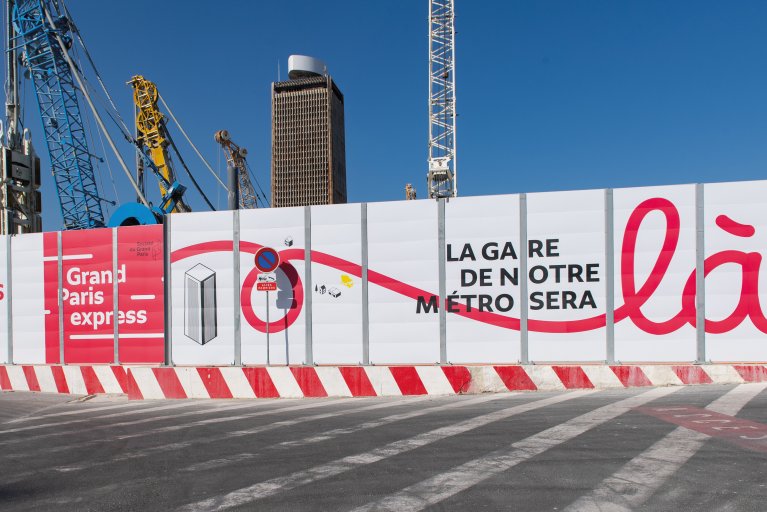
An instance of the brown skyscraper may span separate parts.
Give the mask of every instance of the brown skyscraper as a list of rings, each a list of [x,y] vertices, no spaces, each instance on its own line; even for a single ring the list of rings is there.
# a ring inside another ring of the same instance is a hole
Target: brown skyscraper
[[[272,83],[272,197],[271,203],[273,207],[279,207],[345,203],[347,199],[346,182],[344,120],[344,97],[320,61],[308,57],[291,56],[289,62],[290,80]]]

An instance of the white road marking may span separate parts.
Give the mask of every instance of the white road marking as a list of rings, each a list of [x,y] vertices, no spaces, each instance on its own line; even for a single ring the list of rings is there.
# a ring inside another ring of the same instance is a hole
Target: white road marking
[[[88,408],[79,408],[76,410],[63,410],[53,413],[38,415],[32,415],[7,421],[6,424],[10,424],[19,423],[27,421],[33,421],[46,418],[85,414],[105,410],[125,408],[133,408],[140,409],[139,405],[145,407],[146,403],[139,401],[133,401],[129,402]],[[86,405],[82,405],[82,407],[87,407]]]
[[[334,429],[318,436],[296,441],[297,444],[287,442],[269,446],[268,449],[278,449],[290,446],[306,444],[319,441],[343,434],[387,424],[394,421],[438,411],[497,400],[501,400],[513,397],[518,397],[519,393],[503,393],[505,394],[486,395],[457,402],[453,400],[446,404],[390,416],[345,429]],[[126,481],[122,481],[118,484],[110,484],[88,490],[89,499],[94,500],[96,496],[103,497],[111,495],[117,490],[124,490],[130,488],[139,488],[155,481],[157,477],[150,477]],[[181,471],[194,471],[212,469],[223,466],[229,463],[241,460],[240,456],[235,456],[228,459],[221,459],[205,462],[182,469]],[[81,502],[82,497],[78,496],[73,497],[67,496],[48,500],[38,501],[41,508],[47,505],[61,505]],[[396,401],[377,405],[378,408],[389,407],[403,405],[403,401]],[[411,401],[405,402],[409,404],[414,402],[427,401],[429,397],[416,397]]]
[[[487,395],[460,401],[452,401],[446,404],[432,407],[418,409],[403,413],[388,416],[349,427],[333,429],[308,437],[292,441],[288,441],[266,447],[265,450],[275,450],[292,448],[329,440],[339,436],[387,425],[399,421],[429,414],[440,411],[454,409],[496,400],[506,399],[512,397],[517,397],[519,393],[507,393],[503,394]],[[226,466],[232,463],[255,459],[264,455],[260,452],[244,452],[232,457],[211,460],[189,466],[181,471],[192,471],[207,470]]]
[[[581,497],[566,508],[566,512],[617,512],[630,511],[642,505],[682,466],[704,445],[710,436],[680,426],[627,463],[619,470],[604,480],[588,494]],[[767,382],[756,384],[742,384],[722,396],[707,406],[706,409],[723,414],[734,416],[752,399],[767,387]]]
[[[134,433],[130,434],[123,434],[103,439],[96,439],[80,443],[52,447],[47,450],[50,453],[86,448],[92,446],[110,442],[116,440],[124,440],[189,429],[213,423],[217,423],[247,419],[255,417],[299,410],[316,407],[320,407],[337,403],[339,401],[333,401],[313,402],[307,405],[305,400],[292,400],[280,399],[267,402],[273,404],[276,402],[287,402],[286,406],[265,410],[260,410],[256,412],[206,420],[201,420],[179,425],[172,425]],[[227,408],[227,410],[238,409],[244,407],[248,407],[243,405]],[[179,417],[179,414],[172,417]],[[163,417],[164,420],[169,417]]]
[[[158,434],[179,431],[206,425],[222,423],[261,416],[277,414],[283,412],[289,412],[350,403],[348,400],[337,399],[306,403],[306,400],[297,399],[293,402],[294,406],[281,408],[229,417],[218,417],[194,422],[189,424],[175,425],[153,429],[152,431],[118,436],[121,440],[144,436],[150,434]],[[322,417],[332,417],[346,413],[355,412],[368,409],[364,408],[352,408],[323,414]],[[257,427],[244,431],[229,432],[222,437],[230,436],[235,437],[257,431],[263,427]],[[382,407],[386,404],[378,404],[370,407]],[[287,422],[296,420],[284,420]],[[278,422],[282,424],[285,422]]]
[[[293,441],[287,441],[276,446],[293,447],[303,446],[332,439],[341,435],[345,435],[386,425],[400,421],[432,413],[437,411],[448,410],[484,402],[505,399],[514,397],[518,397],[519,393],[504,393],[500,394],[489,395],[470,400],[458,402],[451,402],[444,405],[397,414],[374,420],[369,421],[358,425],[330,430],[316,435]]]
[[[500,449],[410,486],[379,501],[368,503],[352,512],[374,511],[417,511],[436,504],[487,479],[504,472],[517,465],[560,445],[637,407],[674,392],[681,388],[656,388],[638,395],[603,406],[519,441],[513,443],[507,448]]]
[[[89,427],[88,431],[107,430],[117,427],[122,427],[191,416],[195,416],[224,411],[235,411],[241,409],[253,409],[266,404],[258,402],[228,402],[224,405],[198,410],[139,419]],[[36,425],[9,430],[3,430],[0,434],[46,427],[88,422],[94,419],[105,419],[134,414],[140,414],[145,411],[154,412],[183,407],[188,407],[186,400],[167,405],[113,414],[58,423],[48,423],[44,425]],[[166,427],[162,427],[152,430],[121,436],[116,436],[115,439],[124,439],[143,436],[171,430],[179,430],[209,423],[219,423],[225,421],[233,421],[261,414],[260,410],[258,413],[253,413],[236,416],[227,416]],[[59,431],[23,438],[0,442],[0,446],[28,441],[32,439],[37,439],[60,436],[66,436],[71,433],[67,431]],[[47,452],[53,452],[71,449],[74,445],[63,445],[49,448]],[[83,447],[102,442],[101,440],[85,441],[76,446]]]
[[[32,430],[90,422],[94,420],[99,420],[130,415],[141,414],[145,412],[156,412],[161,410],[174,409],[185,406],[179,403],[175,403],[170,405],[163,405],[152,407],[148,407],[141,409],[134,409],[120,412],[94,416],[82,419],[77,419],[32,425],[0,430],[0,435],[15,433]],[[62,435],[67,432],[55,432],[49,435]],[[13,440],[15,441],[27,441],[29,438]],[[2,441],[0,445],[5,444],[13,441]],[[169,416],[170,417],[176,417],[179,415]],[[47,436],[38,436],[42,438]]]
[[[593,391],[576,391],[569,393],[563,393],[556,396],[506,408],[413,436],[409,438],[393,442],[373,450],[335,460],[331,462],[275,478],[233,491],[227,494],[204,500],[181,507],[179,511],[215,511],[243,505],[266,497],[327,478],[342,474],[364,465],[371,464],[462,433],[523,413],[593,393]]]
[[[297,424],[303,422],[329,418],[366,411],[429,400],[427,395],[379,403],[364,407],[347,409],[286,420],[260,426],[245,430],[235,431],[212,437],[175,443],[167,443],[131,452],[126,452],[102,462],[92,462],[47,468],[44,472],[66,473],[87,470],[117,462],[145,457],[153,454],[185,449],[197,445],[217,442],[225,438],[233,438],[251,435],[278,428]],[[305,398],[291,402],[302,405],[269,410],[251,414],[234,417],[215,418],[182,425],[177,425],[155,429],[151,431],[122,435],[104,440],[98,440],[62,447],[48,448],[47,453],[66,450],[80,449],[93,444],[139,437],[161,432],[175,431],[204,425],[254,417],[326,406],[342,403],[347,404],[351,402],[345,399],[335,400],[325,400],[321,402],[306,404]],[[39,475],[41,470],[15,473],[12,478],[3,480],[4,485],[24,480]],[[131,482],[123,482],[127,487]]]
[[[66,473],[80,471],[110,464],[116,462],[140,458],[154,454],[183,449],[200,444],[206,444],[219,441],[223,438],[244,436],[308,420],[306,418],[318,419],[353,413],[378,408],[416,402],[430,398],[425,396],[390,402],[378,403],[372,406],[340,411],[291,420],[287,420],[245,430],[232,432],[217,436],[175,443],[165,443],[161,445],[124,453],[104,461],[53,467],[48,468],[43,472]],[[351,402],[345,399],[320,401],[307,404],[305,399],[291,400],[280,399],[279,402],[290,402],[293,406],[271,409],[242,415],[219,418],[215,418],[166,427],[162,427],[148,431],[122,435],[75,444],[47,448],[47,453],[81,449],[94,445],[112,441],[136,438],[164,432],[177,431],[214,423],[218,423],[294,411],[327,406]],[[14,473],[13,477],[3,480],[4,485],[25,480],[40,474],[41,470]]]

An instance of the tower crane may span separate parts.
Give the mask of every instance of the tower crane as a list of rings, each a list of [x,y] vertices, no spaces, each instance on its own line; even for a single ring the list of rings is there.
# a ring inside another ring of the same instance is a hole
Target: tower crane
[[[65,229],[81,229],[105,226],[101,197],[98,189],[79,104],[75,78],[68,62],[67,46],[72,44],[71,25],[58,0],[7,0],[9,26],[7,46],[9,67],[8,80],[11,91],[7,91],[10,115],[8,121],[9,149],[19,151],[18,129],[20,122],[16,72],[19,63],[27,68],[32,79],[42,119],[43,129]],[[9,208],[8,198],[3,196],[4,207]]]
[[[40,183],[40,160],[36,155],[32,146],[29,129],[23,127],[19,89],[18,60],[18,51],[6,51],[6,126],[0,126],[0,139],[4,139],[0,153],[0,203],[2,207],[0,214],[0,234],[10,234],[36,232],[41,231],[41,199],[38,190]],[[8,48],[13,48],[10,43],[15,37],[15,30],[12,20],[13,4],[9,2],[6,6],[6,31]]]
[[[237,171],[238,175],[239,196],[240,206],[241,209],[248,209],[257,208],[257,196],[249,175],[246,160],[247,150],[239,146],[232,141],[227,130],[220,130],[215,133],[214,138],[222,147],[225,153],[227,164],[234,167]]]
[[[455,91],[455,40],[454,17],[454,0],[430,0],[429,25],[429,150],[427,184],[429,198],[453,197],[457,196],[456,128]]]

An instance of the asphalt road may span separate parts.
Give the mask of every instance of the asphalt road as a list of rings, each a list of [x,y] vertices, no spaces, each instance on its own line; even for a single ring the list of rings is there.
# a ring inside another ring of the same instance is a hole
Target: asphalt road
[[[595,392],[525,393],[435,398],[315,399],[294,400],[129,402],[123,398],[98,397],[87,400],[30,393],[0,393],[0,510],[111,511],[283,510],[288,511],[458,510],[657,511],[767,511],[767,383],[726,386],[633,389]]]

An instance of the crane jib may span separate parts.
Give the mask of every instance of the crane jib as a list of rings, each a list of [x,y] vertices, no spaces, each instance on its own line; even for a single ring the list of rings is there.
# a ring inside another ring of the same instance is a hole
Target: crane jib
[[[57,4],[48,0],[16,0],[14,4],[12,20],[16,36],[14,47],[20,48],[23,62],[30,72],[38,103],[53,175],[64,223],[65,229],[83,229],[105,226],[100,196],[91,159],[73,73],[59,44],[58,37],[66,43],[71,40],[69,20],[58,11]],[[46,11],[52,15],[55,27],[49,25],[46,18]]]

